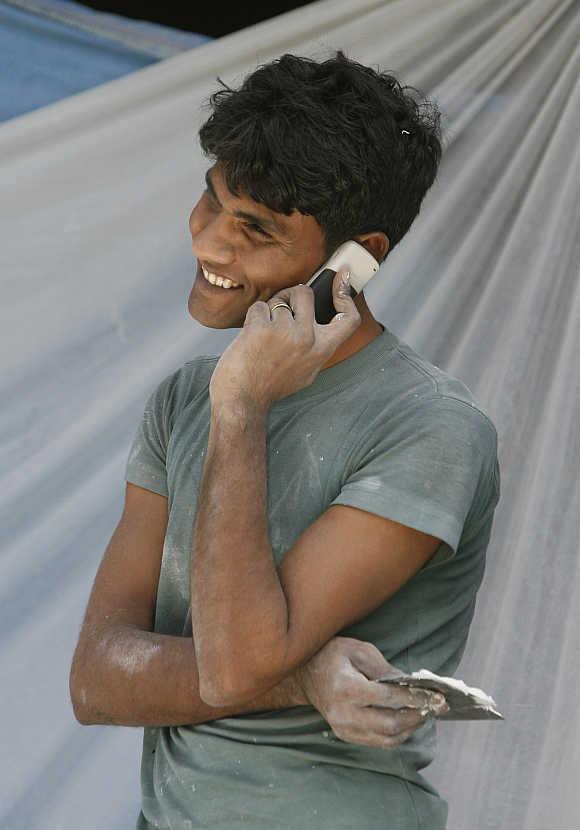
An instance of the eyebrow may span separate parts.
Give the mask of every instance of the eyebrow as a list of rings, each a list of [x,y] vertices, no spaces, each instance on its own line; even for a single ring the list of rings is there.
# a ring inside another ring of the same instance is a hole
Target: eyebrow
[[[232,212],[232,216],[251,222],[255,223],[280,235],[286,235],[287,231],[283,226],[274,220],[254,214],[250,212],[236,210]],[[222,206],[220,202],[211,179],[210,171],[208,169],[205,174],[205,180],[207,189],[218,205]]]

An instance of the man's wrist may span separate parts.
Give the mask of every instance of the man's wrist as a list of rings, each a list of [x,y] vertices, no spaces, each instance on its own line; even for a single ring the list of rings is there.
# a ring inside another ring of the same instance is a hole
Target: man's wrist
[[[284,693],[290,706],[301,706],[310,705],[302,683],[302,678],[301,669],[299,668],[286,677],[280,686],[284,689]]]
[[[211,399],[211,418],[214,423],[234,425],[239,429],[246,429],[258,425],[266,425],[269,407],[266,403],[258,401],[250,397],[217,397]]]
[[[310,702],[302,686],[298,670],[284,678],[275,686],[241,707],[233,706],[228,708],[224,716],[229,717],[238,714],[247,714],[267,710],[281,710],[301,706],[309,706]]]

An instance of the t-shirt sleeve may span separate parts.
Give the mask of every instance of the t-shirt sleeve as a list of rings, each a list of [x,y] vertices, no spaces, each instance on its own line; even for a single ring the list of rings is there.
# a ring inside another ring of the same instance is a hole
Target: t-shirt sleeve
[[[125,480],[166,497],[168,497],[166,459],[166,455],[171,429],[171,413],[174,396],[175,384],[178,372],[174,372],[161,382],[147,400],[142,418],[130,449],[126,465]]]
[[[369,427],[363,446],[352,460],[341,490],[332,503],[353,506],[379,515],[441,539],[455,554],[466,523],[478,524],[493,509],[498,498],[497,436],[493,425],[475,406],[456,399],[441,397],[426,400],[404,412],[394,421],[383,423],[378,419]]]

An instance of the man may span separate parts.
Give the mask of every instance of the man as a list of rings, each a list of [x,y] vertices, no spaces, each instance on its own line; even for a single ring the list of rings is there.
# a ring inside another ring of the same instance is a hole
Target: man
[[[420,774],[434,754],[434,715],[446,712],[445,701],[423,692],[397,691],[372,681],[390,671],[424,668],[446,674],[455,670],[464,649],[499,493],[495,430],[466,387],[418,356],[374,318],[362,293],[352,301],[347,274],[338,273],[332,289],[337,316],[326,326],[315,322],[312,290],[304,284],[341,242],[354,238],[381,262],[408,230],[436,173],[441,151],[436,110],[416,100],[393,79],[338,54],[322,63],[289,55],[257,69],[237,91],[225,87],[212,96],[213,113],[199,133],[203,151],[215,160],[189,222],[197,270],[188,305],[191,316],[207,327],[242,329],[221,357],[195,358],[165,379],[152,394],[128,460],[125,509],[97,574],[71,670],[71,696],[80,722],[145,725],[142,765],[142,808],[137,828],[346,828],[402,830],[445,827],[446,804]]]

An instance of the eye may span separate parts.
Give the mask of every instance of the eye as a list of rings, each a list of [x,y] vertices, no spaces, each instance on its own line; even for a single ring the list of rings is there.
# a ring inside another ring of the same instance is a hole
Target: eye
[[[255,223],[245,223],[245,227],[262,236],[266,237],[270,236],[262,227]]]

